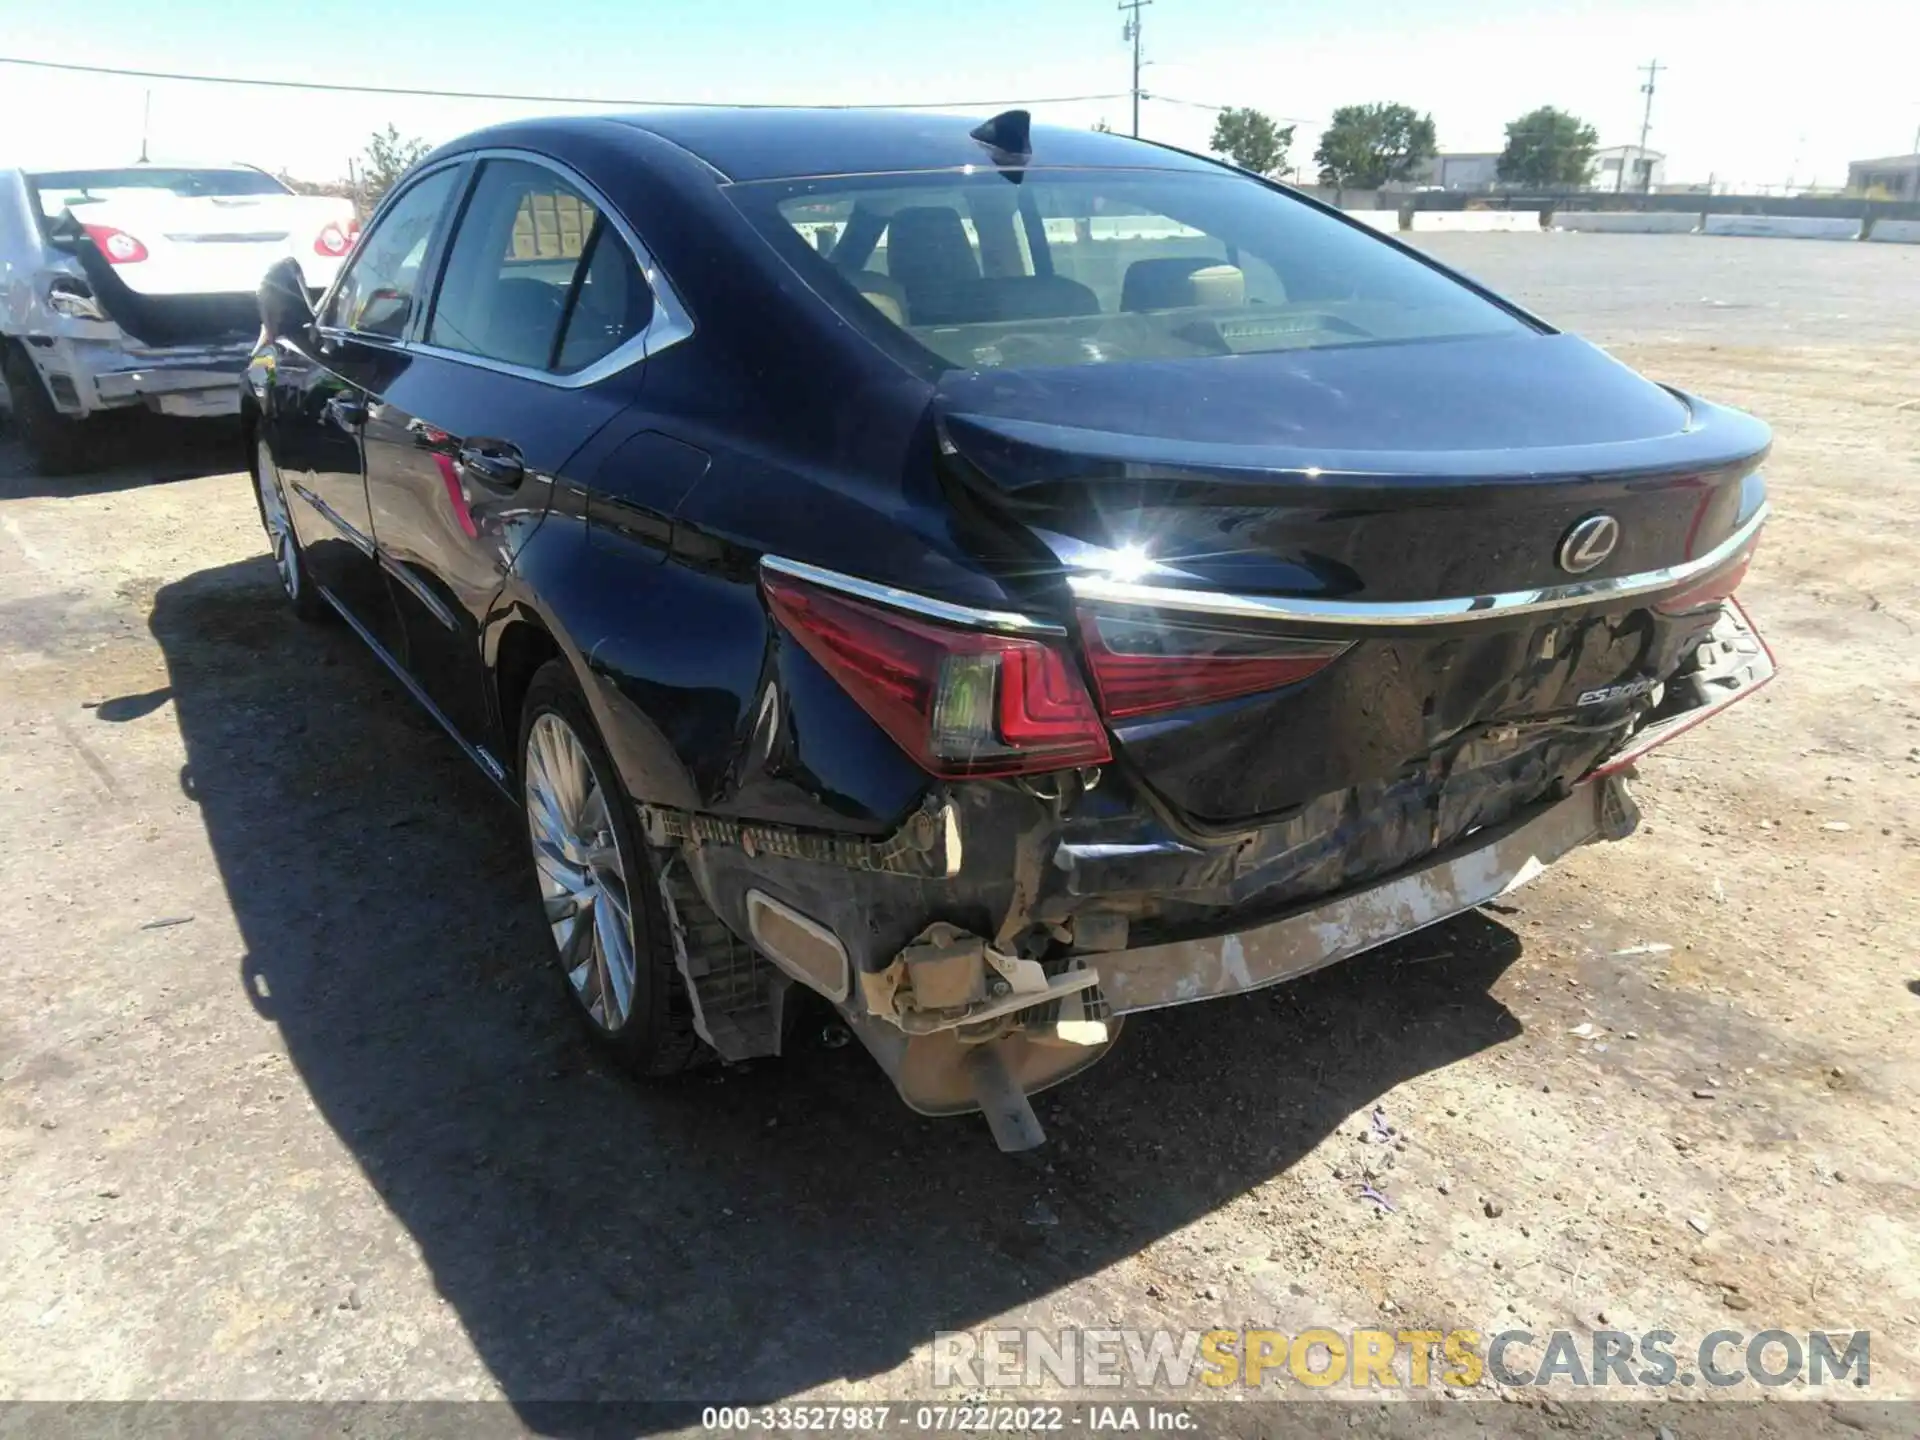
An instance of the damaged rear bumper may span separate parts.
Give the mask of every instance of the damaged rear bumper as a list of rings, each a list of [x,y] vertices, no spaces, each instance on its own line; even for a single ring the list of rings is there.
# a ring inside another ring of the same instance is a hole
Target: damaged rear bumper
[[[1253,929],[1217,937],[1151,946],[1098,958],[1100,982],[1113,1013],[1124,1014],[1247,992],[1290,980],[1461,913],[1519,888],[1567,852],[1594,840],[1625,838],[1638,824],[1638,810],[1618,778],[1609,777],[1581,787],[1571,796],[1522,816],[1491,832],[1482,831],[1397,877],[1309,907]]]
[[[241,385],[252,350],[253,338],[227,338],[175,345],[147,346],[122,333],[109,322],[57,318],[51,333],[35,330],[27,335],[23,350],[40,373],[55,410],[76,418],[139,406],[161,414],[178,417],[216,417],[238,413]]]
[[[779,827],[645,809],[648,839],[680,850],[707,900],[737,934],[751,936],[760,976],[749,990],[802,983],[832,1000],[914,1110],[929,1114],[984,1112],[1003,1148],[1024,1148],[1042,1139],[1026,1097],[1086,1069],[1110,1050],[1126,1015],[1276,986],[1479,906],[1524,885],[1573,848],[1632,834],[1639,816],[1621,775],[1640,754],[1751,694],[1774,677],[1774,660],[1736,603],[1729,601],[1709,619],[1688,659],[1634,715],[1534,734],[1518,724],[1476,735],[1375,791],[1334,793],[1260,829],[1214,837],[1171,832],[1120,779],[1082,776],[1051,794],[996,782],[937,789],[894,834],[870,839],[785,832]],[[689,971],[697,1012],[708,1007],[702,976]]]
[[[183,417],[223,416],[238,413],[241,381],[252,349],[252,341],[148,350],[106,342],[68,341],[66,346],[75,388],[85,411],[143,405],[164,415]]]

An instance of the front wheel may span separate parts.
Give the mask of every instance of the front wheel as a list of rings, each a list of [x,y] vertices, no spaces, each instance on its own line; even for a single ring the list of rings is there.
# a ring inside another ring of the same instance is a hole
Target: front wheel
[[[316,621],[327,617],[330,609],[308,578],[304,553],[293,525],[285,486],[274,461],[270,445],[263,435],[256,440],[255,467],[256,499],[282,586],[296,615],[303,620]]]
[[[672,933],[663,911],[658,874],[637,829],[612,764],[565,662],[556,659],[534,675],[523,710],[520,743],[521,794],[542,911],[569,993],[591,1039],[630,1069],[652,1077],[680,1072],[707,1054],[694,1028],[691,1005],[674,957]]]

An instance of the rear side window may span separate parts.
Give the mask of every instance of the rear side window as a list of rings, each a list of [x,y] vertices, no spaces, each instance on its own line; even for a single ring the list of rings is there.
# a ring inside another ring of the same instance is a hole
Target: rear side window
[[[644,329],[651,312],[651,295],[625,242],[593,203],[552,171],[525,161],[487,160],[456,229],[426,338],[431,345],[528,369],[576,371],[605,356]]]
[[[578,371],[607,355],[645,328],[651,318],[653,301],[651,292],[635,261],[616,231],[602,219],[590,238],[554,369],[567,373]]]
[[[1512,313],[1373,235],[1241,175],[1159,170],[1035,169],[1005,173],[984,169],[761,182],[731,186],[726,192],[823,296],[861,314],[873,312],[923,347],[935,365],[969,368],[1084,365],[1524,332],[1528,327]]]
[[[458,168],[450,167],[424,177],[398,198],[365,236],[322,317],[323,325],[391,339],[403,338],[418,299],[422,272],[438,219],[450,199]]]

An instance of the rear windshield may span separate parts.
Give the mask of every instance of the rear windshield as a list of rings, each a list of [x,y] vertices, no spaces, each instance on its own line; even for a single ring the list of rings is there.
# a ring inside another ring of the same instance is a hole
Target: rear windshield
[[[1511,313],[1368,233],[1275,190],[1229,173],[1037,169],[1003,172],[983,168],[972,173],[950,171],[749,183],[729,187],[733,199],[824,295],[866,318],[874,314],[952,367],[1064,366],[1509,333],[1528,328]]]
[[[142,192],[161,192],[183,197],[288,194],[287,188],[267,173],[245,168],[171,168],[138,166],[114,169],[80,170],[33,173],[27,177],[37,196],[42,215],[53,219],[69,208],[84,210],[84,206]]]

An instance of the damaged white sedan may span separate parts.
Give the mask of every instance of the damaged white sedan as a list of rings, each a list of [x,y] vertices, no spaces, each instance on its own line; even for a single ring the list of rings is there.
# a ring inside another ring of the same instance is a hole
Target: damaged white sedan
[[[187,167],[144,165],[56,170],[0,170],[0,353],[14,425],[42,474],[66,473],[86,467],[101,413],[137,407],[182,417],[237,414],[240,380],[258,330],[256,290],[267,267],[290,256],[298,261],[305,283],[317,291],[331,283],[358,232],[352,202],[342,197],[297,195],[265,171],[237,165]]]

